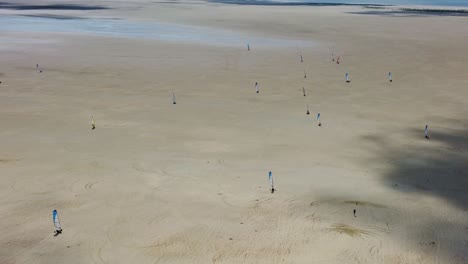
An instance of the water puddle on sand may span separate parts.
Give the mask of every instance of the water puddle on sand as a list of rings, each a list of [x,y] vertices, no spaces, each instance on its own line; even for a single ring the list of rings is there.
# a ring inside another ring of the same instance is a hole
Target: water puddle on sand
[[[60,19],[44,16],[0,16],[0,31],[33,32],[71,33],[121,37],[156,39],[166,41],[185,42],[219,46],[246,46],[249,42],[251,47],[310,47],[315,43],[310,41],[290,39],[270,38],[256,37],[223,30],[215,29],[210,28],[166,23],[146,22],[132,22],[123,20],[109,19],[96,19],[74,18]]]

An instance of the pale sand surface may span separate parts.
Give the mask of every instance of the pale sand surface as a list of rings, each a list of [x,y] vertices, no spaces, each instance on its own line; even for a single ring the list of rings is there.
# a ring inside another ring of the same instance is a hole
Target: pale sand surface
[[[97,11],[0,10],[1,14],[56,14],[89,17],[110,17],[136,21],[176,23],[216,28],[250,36],[311,41],[313,45],[300,47],[290,46],[266,48],[253,44],[249,53],[243,40],[234,45],[214,45],[132,38],[106,37],[74,34],[2,31],[0,37],[0,263],[381,263],[468,263],[468,36],[467,17],[393,17],[347,14],[362,9],[358,7],[279,7],[206,4],[199,2],[169,4],[103,1],[83,1],[117,8]],[[53,238],[52,209],[58,209],[64,232]],[[274,174],[277,192],[270,195],[267,176],[270,169]],[[342,58],[340,66],[331,62],[330,47]],[[423,129],[428,123],[431,140],[423,140]],[[317,112],[321,112],[323,127],[317,127],[315,119]],[[94,115],[97,129],[91,132],[90,119]],[[344,73],[349,72],[352,83],[344,84]],[[387,82],[388,71],[393,73],[394,83]],[[36,62],[43,66],[41,75],[35,70]],[[176,106],[171,103],[173,89],[177,98]],[[255,81],[260,85],[260,94],[255,94]],[[304,114],[308,103],[312,115]],[[304,64],[299,62],[300,51],[304,57]],[[307,96],[302,97],[302,87],[306,88]],[[304,68],[309,78],[302,78]]]

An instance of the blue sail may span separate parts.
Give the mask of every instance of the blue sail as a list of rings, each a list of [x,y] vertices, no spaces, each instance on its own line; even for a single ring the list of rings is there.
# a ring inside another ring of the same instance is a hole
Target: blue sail
[[[272,173],[270,170],[269,174],[269,178],[268,176],[271,188],[273,188],[273,180]]]
[[[53,210],[52,216],[55,229],[57,230],[55,231],[59,231],[63,230],[61,228],[60,222],[58,217],[58,213],[57,210]]]

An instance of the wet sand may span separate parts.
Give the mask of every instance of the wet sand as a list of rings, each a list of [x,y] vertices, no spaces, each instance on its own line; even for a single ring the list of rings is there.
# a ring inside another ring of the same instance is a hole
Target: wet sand
[[[366,10],[359,6],[305,7],[244,6],[197,2],[154,3],[142,2],[93,1],[93,5],[109,8],[92,10],[26,10],[0,9],[0,15],[68,16],[89,19],[117,19],[123,23],[164,23],[212,29],[216,32],[232,32],[246,37],[237,44],[221,42],[210,35],[199,42],[130,36],[102,36],[85,32],[0,31],[0,146],[0,263],[399,263],[468,263],[468,124],[467,29],[465,18],[449,16],[407,17],[373,16],[354,13]],[[51,215],[53,208],[58,210],[64,232],[55,238]],[[246,46],[248,38],[278,40],[282,45],[258,45],[253,41],[249,52]],[[268,171],[273,171],[276,192],[269,192]],[[424,125],[429,125],[429,140],[424,139]],[[315,117],[320,111],[322,126],[318,128]],[[339,65],[332,61],[331,52],[340,57]],[[299,41],[313,44],[299,46],[288,41]],[[91,115],[95,118],[96,129],[91,131]],[[386,80],[389,70],[393,75],[393,83]],[[171,104],[173,90],[178,104]],[[41,64],[42,74],[36,71],[36,63]],[[259,94],[255,94],[255,81],[259,84]],[[345,83],[345,72],[350,76],[350,83]],[[307,103],[311,114],[306,116]]]

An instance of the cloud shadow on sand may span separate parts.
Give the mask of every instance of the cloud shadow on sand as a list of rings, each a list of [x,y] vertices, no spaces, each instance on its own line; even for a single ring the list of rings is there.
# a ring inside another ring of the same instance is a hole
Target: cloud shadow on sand
[[[414,139],[420,140],[416,146],[400,149],[396,149],[382,139],[376,136],[367,136],[362,138],[369,143],[378,145],[382,152],[377,154],[376,159],[383,159],[391,163],[390,169],[385,172],[384,179],[386,184],[395,186],[395,184],[403,188],[396,188],[403,192],[423,192],[428,195],[432,195],[440,197],[464,210],[468,210],[468,131],[464,130],[452,130],[442,131],[442,128],[435,128],[431,130],[429,135],[430,139],[425,139],[422,130],[414,130],[409,133]]]
[[[410,213],[418,220],[414,228],[409,227],[408,232],[413,232],[416,236],[409,236],[411,245],[421,245],[421,241],[411,241],[411,238],[426,237],[431,241],[436,241],[437,251],[433,253],[438,257],[445,258],[453,263],[468,263],[468,251],[464,250],[468,247],[468,135],[467,124],[462,124],[462,129],[450,129],[446,126],[430,128],[428,140],[424,138],[423,127],[405,132],[409,139],[409,145],[395,147],[388,139],[381,136],[371,135],[361,137],[362,143],[378,151],[370,161],[373,164],[386,164],[382,170],[383,184],[394,191],[409,195],[415,194],[422,199],[440,198],[455,208],[450,211],[455,215],[451,217],[441,214],[447,210],[439,208],[433,211],[427,204]]]

